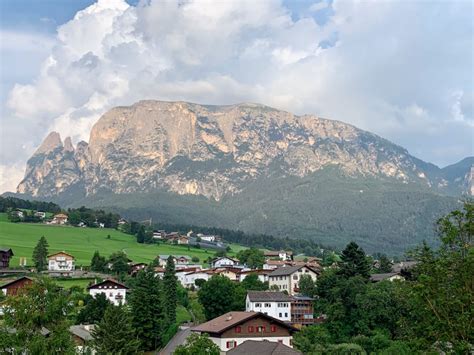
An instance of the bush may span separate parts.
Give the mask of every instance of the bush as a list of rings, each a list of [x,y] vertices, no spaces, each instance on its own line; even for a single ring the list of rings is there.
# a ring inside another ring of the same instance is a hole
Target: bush
[[[176,323],[174,323],[163,333],[162,340],[162,344],[168,344],[168,343],[174,336],[178,331],[179,327]]]

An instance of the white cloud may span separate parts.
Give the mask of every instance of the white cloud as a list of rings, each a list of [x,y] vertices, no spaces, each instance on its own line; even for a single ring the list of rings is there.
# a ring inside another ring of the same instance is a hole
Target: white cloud
[[[16,84],[9,93],[8,106],[10,118],[7,124],[16,127],[16,118],[32,124],[24,126],[29,134],[22,133],[10,139],[11,146],[24,160],[29,150],[18,147],[27,135],[34,146],[51,129],[60,130],[63,136],[70,135],[76,140],[87,139],[90,128],[100,115],[112,106],[130,104],[141,99],[185,100],[211,104],[226,104],[244,101],[258,102],[299,113],[312,113],[348,122],[380,134],[405,146],[422,158],[440,163],[452,162],[472,152],[472,108],[471,96],[461,94],[472,92],[472,58],[472,24],[469,14],[471,5],[467,2],[439,3],[399,2],[318,2],[309,8],[313,13],[330,6],[335,14],[322,26],[310,16],[292,20],[291,11],[276,1],[150,1],[133,8],[121,0],[101,0],[95,4],[77,13],[71,21],[59,27],[55,43],[36,78],[28,83]],[[446,152],[457,152],[447,156],[436,149],[441,141],[446,145]],[[334,42],[335,37],[338,41],[327,49],[318,45],[325,41]],[[18,162],[2,152],[1,158],[10,164]]]
[[[18,163],[9,165],[0,164],[0,191],[4,192],[7,191],[15,191],[18,184],[23,178],[25,170],[23,161]]]

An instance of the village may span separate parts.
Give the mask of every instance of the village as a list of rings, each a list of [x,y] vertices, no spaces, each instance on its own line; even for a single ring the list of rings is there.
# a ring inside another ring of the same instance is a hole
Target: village
[[[251,267],[244,261],[225,255],[226,246],[221,237],[214,235],[196,234],[190,231],[185,235],[175,232],[167,232],[163,230],[155,230],[152,237],[161,242],[180,245],[200,244],[204,247],[216,250],[216,257],[201,262],[188,255],[157,255],[153,263],[136,262],[126,257],[128,278],[135,278],[140,272],[151,268],[155,277],[162,280],[165,276],[167,266],[171,262],[176,280],[182,287],[192,293],[196,292],[214,277],[224,277],[236,284],[244,283],[246,278],[252,276],[264,288],[257,290],[247,289],[245,296],[245,310],[232,310],[209,320],[182,325],[173,339],[163,346],[160,354],[171,354],[178,346],[182,345],[191,333],[206,334],[213,343],[217,345],[221,354],[246,354],[250,353],[269,354],[302,354],[293,347],[293,335],[304,327],[325,322],[325,314],[316,314],[314,306],[317,301],[314,294],[309,295],[301,289],[300,282],[304,280],[314,286],[324,268],[337,268],[337,264],[322,267],[320,258],[312,257],[296,258],[292,251],[287,250],[269,251],[259,251],[263,257],[262,267]],[[102,272],[96,272],[84,267],[77,269],[74,255],[65,250],[47,255],[47,267],[41,274],[51,278],[72,279],[86,275],[94,276],[96,280],[88,285],[86,291],[93,299],[102,294],[114,306],[125,305],[134,289],[118,279],[123,277],[114,272],[112,263],[108,263]],[[20,270],[23,275],[0,286],[4,297],[17,297],[35,281],[37,274],[32,270]],[[75,324],[68,327],[79,354],[90,349],[95,324]],[[404,280],[403,273],[414,265],[409,262],[392,265],[392,271],[369,275],[372,282]],[[14,275],[19,270],[9,267],[9,261],[14,255],[14,250],[4,246],[0,250],[0,275]],[[55,214],[47,223],[54,225],[67,225],[67,214]],[[127,223],[124,219],[118,223]]]

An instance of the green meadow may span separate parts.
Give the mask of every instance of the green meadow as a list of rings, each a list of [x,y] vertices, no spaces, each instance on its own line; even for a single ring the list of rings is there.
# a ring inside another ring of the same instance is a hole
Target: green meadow
[[[13,249],[14,256],[10,264],[11,267],[19,266],[20,257],[26,257],[28,266],[32,264],[31,260],[33,249],[41,236],[45,236],[49,245],[49,253],[64,251],[73,255],[76,259],[76,267],[89,265],[93,254],[97,250],[103,255],[107,257],[114,252],[122,250],[135,262],[150,262],[159,254],[185,255],[198,257],[201,263],[210,256],[214,255],[215,251],[184,246],[164,244],[140,244],[136,242],[135,237],[113,229],[91,228],[82,228],[67,226],[55,226],[42,224],[20,223],[12,223],[7,220],[5,214],[0,213],[0,247],[8,247]],[[230,255],[233,255],[244,247],[233,244]]]

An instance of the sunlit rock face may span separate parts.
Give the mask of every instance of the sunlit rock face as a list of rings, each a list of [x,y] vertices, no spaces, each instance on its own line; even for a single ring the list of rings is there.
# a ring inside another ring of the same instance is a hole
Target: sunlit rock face
[[[81,142],[74,148],[69,137],[62,142],[58,133],[52,131],[28,162],[25,176],[18,186],[18,192],[42,197],[55,196],[75,186],[88,196],[104,189],[116,193],[144,192],[163,189],[180,194],[202,195],[217,200],[226,195],[239,193],[248,183],[256,179],[275,175],[304,177],[327,166],[336,166],[348,176],[377,176],[390,177],[408,183],[413,182],[446,187],[451,181],[432,178],[433,173],[441,169],[413,157],[404,149],[380,137],[345,123],[307,115],[299,116],[262,105],[249,103],[225,106],[208,106],[182,102],[142,101],[128,107],[117,107],[104,114],[92,128],[89,143]],[[473,192],[471,182],[468,191]],[[472,182],[472,173],[468,177]]]

